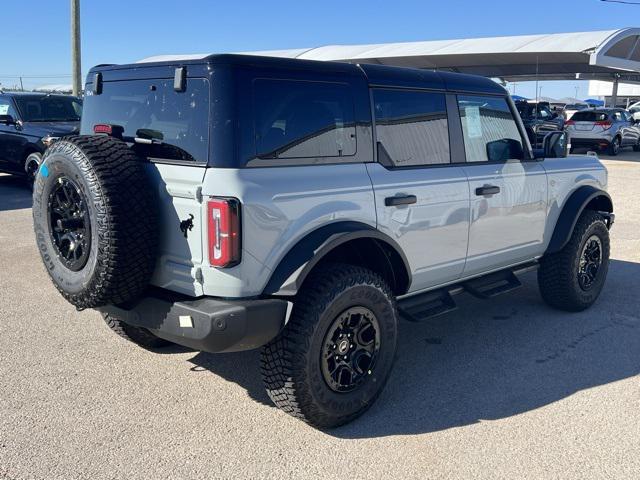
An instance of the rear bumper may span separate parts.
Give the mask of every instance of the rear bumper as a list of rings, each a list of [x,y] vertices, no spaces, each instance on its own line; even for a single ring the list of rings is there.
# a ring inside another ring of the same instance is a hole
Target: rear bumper
[[[605,148],[609,146],[611,142],[611,138],[601,137],[597,138],[579,137],[575,137],[570,134],[570,141],[571,147],[578,147],[576,148],[586,147]]]
[[[288,307],[288,301],[276,299],[224,300],[208,297],[175,300],[169,295],[145,296],[131,308],[127,309],[111,305],[99,308],[100,312],[112,314],[130,325],[146,328],[159,337],[196,350],[211,352],[230,352],[254,349],[263,346],[275,337],[285,325]]]

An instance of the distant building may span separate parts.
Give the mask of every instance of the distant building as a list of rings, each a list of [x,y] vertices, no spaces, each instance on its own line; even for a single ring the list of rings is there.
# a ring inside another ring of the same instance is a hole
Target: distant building
[[[618,95],[617,102],[618,106],[626,107],[640,100],[640,84],[630,84],[620,83],[618,87]],[[606,105],[610,105],[611,97],[612,95],[613,83],[599,80],[591,80],[589,83],[589,96],[598,98],[605,101]]]
[[[50,85],[45,85],[33,88],[33,91],[40,92],[55,93],[59,93],[72,94],[72,84],[48,84]]]

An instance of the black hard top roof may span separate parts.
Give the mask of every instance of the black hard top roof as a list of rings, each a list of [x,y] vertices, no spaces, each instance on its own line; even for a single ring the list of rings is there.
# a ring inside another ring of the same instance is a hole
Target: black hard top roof
[[[178,60],[170,60],[158,62],[139,63],[119,65],[102,65],[95,67],[90,71],[89,75],[99,71],[105,72],[116,70],[142,70],[165,67],[221,65],[230,65],[247,67],[304,70],[311,72],[341,74],[352,76],[360,76],[364,74],[370,85],[388,87],[422,88],[477,93],[487,93],[503,95],[507,93],[503,87],[490,79],[480,76],[410,68],[365,64],[355,64],[344,62],[335,62],[236,54],[213,54],[200,59]]]

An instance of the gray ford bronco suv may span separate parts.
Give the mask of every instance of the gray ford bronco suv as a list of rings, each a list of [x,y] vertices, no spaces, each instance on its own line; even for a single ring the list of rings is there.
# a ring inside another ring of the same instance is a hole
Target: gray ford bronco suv
[[[62,295],[79,309],[98,308],[111,330],[150,350],[171,343],[209,352],[231,352],[262,347],[261,369],[268,395],[281,410],[323,429],[346,423],[363,413],[380,394],[395,360],[399,317],[414,321],[455,309],[454,296],[462,291],[485,299],[519,286],[517,274],[537,267],[541,295],[549,305],[569,311],[581,311],[594,303],[603,287],[609,263],[609,229],[613,223],[612,202],[606,191],[608,173],[595,156],[568,156],[565,132],[553,132],[545,138],[543,149],[533,151],[513,102],[502,86],[482,77],[401,68],[238,55],[214,55],[123,65],[100,65],[88,74],[80,135],[62,138],[47,149],[35,181],[33,215],[38,248],[50,277]]]

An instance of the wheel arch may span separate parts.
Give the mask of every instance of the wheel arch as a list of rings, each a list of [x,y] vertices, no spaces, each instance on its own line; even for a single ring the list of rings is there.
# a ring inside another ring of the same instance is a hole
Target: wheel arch
[[[337,262],[367,267],[384,277],[389,283],[394,294],[400,295],[408,291],[411,280],[409,263],[400,246],[392,238],[369,225],[359,222],[345,221],[331,224],[312,231],[295,244],[281,260],[273,272],[263,291],[263,295],[273,295],[292,296],[296,294],[311,271],[322,263]]]
[[[612,214],[613,212],[613,203],[609,194],[605,191],[592,186],[582,186],[575,190],[569,197],[565,203],[556,222],[550,242],[545,253],[554,253],[560,251],[568,242],[572,234],[578,219],[584,210],[592,210]],[[610,227],[612,221],[610,218],[608,227]]]

